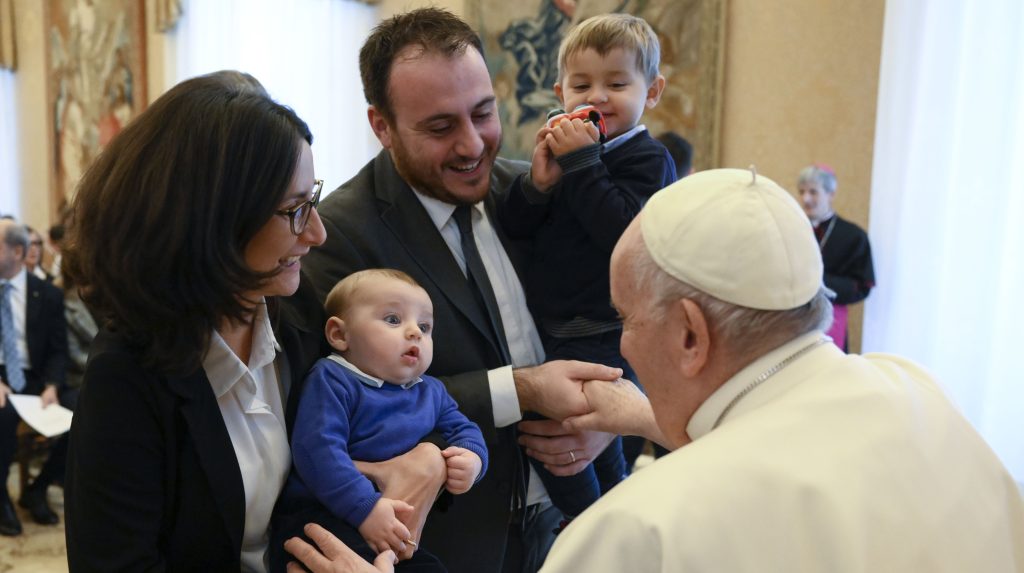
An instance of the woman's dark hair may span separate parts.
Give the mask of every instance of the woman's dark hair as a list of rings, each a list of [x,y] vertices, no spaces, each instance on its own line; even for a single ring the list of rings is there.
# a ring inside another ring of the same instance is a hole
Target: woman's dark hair
[[[247,244],[280,207],[298,164],[302,141],[313,142],[309,128],[292,110],[271,100],[255,78],[236,72],[219,72],[183,81],[158,99],[113,139],[81,179],[72,208],[72,221],[67,231],[62,268],[72,279],[100,321],[138,347],[145,367],[164,374],[184,374],[199,367],[212,331],[225,321],[247,321],[252,303],[243,299],[243,293],[255,290],[274,273],[259,273],[248,267],[243,256]]]

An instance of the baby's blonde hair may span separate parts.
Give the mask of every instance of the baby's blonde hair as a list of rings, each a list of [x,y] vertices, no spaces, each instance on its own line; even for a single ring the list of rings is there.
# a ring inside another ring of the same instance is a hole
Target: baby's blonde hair
[[[644,76],[648,84],[652,83],[659,75],[660,55],[660,44],[656,33],[644,19],[629,14],[615,13],[595,16],[587,19],[573,28],[561,43],[558,56],[558,79],[560,83],[566,74],[566,63],[569,58],[589,48],[604,56],[616,48],[631,50],[636,54],[637,68]]]
[[[358,271],[349,275],[337,283],[328,294],[325,303],[325,310],[328,316],[341,317],[349,308],[360,283],[371,277],[393,278],[419,288],[423,288],[412,277],[400,270],[385,268],[376,268]]]

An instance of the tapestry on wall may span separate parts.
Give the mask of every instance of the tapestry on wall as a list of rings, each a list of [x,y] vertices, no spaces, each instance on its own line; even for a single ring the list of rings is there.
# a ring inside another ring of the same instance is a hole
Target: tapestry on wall
[[[695,151],[694,165],[699,169],[717,166],[717,160],[725,0],[521,0],[517,2],[495,2],[488,0],[467,0],[468,22],[481,33],[485,54],[495,87],[504,134],[502,155],[529,160],[534,144],[534,139],[549,110],[560,106],[552,89],[557,77],[557,55],[560,42],[571,26],[593,15],[612,12],[626,12],[642,17],[650,23],[659,36],[662,52],[660,69],[668,82],[661,101],[655,109],[645,112],[643,122],[654,135],[673,130],[691,141]]]
[[[72,198],[76,185],[87,167],[100,151],[146,104],[144,0],[106,0],[99,2],[84,0],[46,0],[47,89],[54,186],[54,208],[59,208]]]

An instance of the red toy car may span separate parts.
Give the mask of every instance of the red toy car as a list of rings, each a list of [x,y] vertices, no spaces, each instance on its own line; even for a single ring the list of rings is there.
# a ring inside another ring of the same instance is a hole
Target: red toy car
[[[586,104],[582,104],[571,112],[566,112],[561,109],[553,109],[548,114],[547,126],[550,127],[557,124],[564,119],[570,121],[577,118],[581,119],[585,122],[589,122],[594,124],[598,127],[599,133],[599,142],[604,143],[606,139],[606,126],[602,115],[594,106]]]

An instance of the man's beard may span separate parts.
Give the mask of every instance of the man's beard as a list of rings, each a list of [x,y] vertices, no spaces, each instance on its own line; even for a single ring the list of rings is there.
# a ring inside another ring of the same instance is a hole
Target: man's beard
[[[499,136],[497,144],[493,150],[486,148],[482,156],[479,160],[482,165],[486,164],[486,174],[481,174],[481,180],[478,184],[476,196],[470,198],[462,197],[454,193],[445,186],[442,167],[440,173],[434,173],[432,165],[426,165],[416,161],[415,154],[410,153],[400,138],[392,138],[391,154],[393,162],[399,174],[408,185],[422,194],[452,205],[473,205],[483,200],[489,191],[491,175],[502,141]]]

